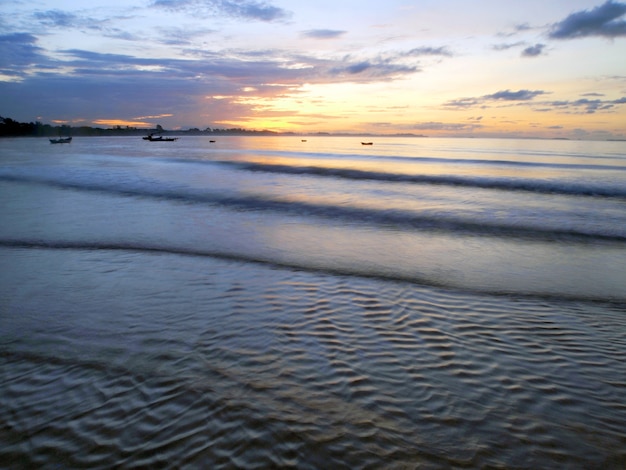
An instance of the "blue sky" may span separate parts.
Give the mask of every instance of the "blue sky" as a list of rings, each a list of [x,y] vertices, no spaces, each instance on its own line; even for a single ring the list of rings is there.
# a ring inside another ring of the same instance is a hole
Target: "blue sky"
[[[182,128],[240,127],[281,131],[411,133],[431,135],[609,138],[626,138],[626,3],[617,1],[559,0],[480,0],[476,1],[442,0],[368,2],[348,0],[285,1],[223,0],[135,0],[45,1],[0,0],[0,115],[18,120],[80,125]]]

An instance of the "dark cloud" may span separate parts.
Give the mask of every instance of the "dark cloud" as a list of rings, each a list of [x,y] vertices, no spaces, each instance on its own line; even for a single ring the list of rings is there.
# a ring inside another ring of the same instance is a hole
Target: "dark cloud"
[[[387,56],[359,57],[345,56],[326,58],[283,50],[238,50],[230,49],[205,51],[198,49],[188,52],[189,58],[154,58],[115,53],[103,53],[79,49],[59,50],[54,58],[45,56],[38,46],[36,36],[23,33],[0,36],[0,72],[20,73],[20,83],[0,82],[0,109],[11,110],[11,117],[28,121],[39,115],[43,120],[84,118],[88,119],[113,117],[127,120],[139,115],[162,115],[175,109],[178,116],[219,115],[221,119],[241,120],[254,113],[252,104],[246,102],[246,96],[270,99],[298,94],[303,83],[368,83],[393,80],[419,71],[416,61],[400,51]]]
[[[590,10],[585,10],[573,13],[560,22],[553,25],[548,36],[553,39],[568,39],[592,36],[611,37],[626,36],[626,21],[620,18],[626,14],[626,4],[608,0],[603,4]]]
[[[189,12],[196,16],[210,14],[219,14],[236,18],[269,22],[286,19],[291,15],[288,11],[264,2],[259,2],[252,0],[154,0],[150,6]]]
[[[301,35],[308,38],[319,39],[334,39],[343,35],[347,32],[340,30],[320,29],[312,29],[314,30],[303,31]]]
[[[538,56],[542,54],[544,49],[547,46],[544,44],[535,44],[534,46],[530,46],[526,48],[522,51],[522,57],[534,57]]]
[[[0,72],[10,76],[19,76],[25,74],[24,67],[35,64],[43,65],[49,62],[43,54],[44,50],[37,45],[37,38],[29,33],[11,33],[13,34],[0,35]]]

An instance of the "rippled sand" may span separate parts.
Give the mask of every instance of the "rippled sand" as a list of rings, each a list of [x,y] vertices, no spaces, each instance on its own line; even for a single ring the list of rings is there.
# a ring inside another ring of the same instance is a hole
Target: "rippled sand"
[[[626,464],[626,310],[622,304],[459,293],[402,282],[309,272],[200,256],[126,251],[0,247],[0,263],[13,269],[0,271],[0,461],[3,467],[88,468],[134,467],[258,468],[285,467],[312,468],[623,468]]]

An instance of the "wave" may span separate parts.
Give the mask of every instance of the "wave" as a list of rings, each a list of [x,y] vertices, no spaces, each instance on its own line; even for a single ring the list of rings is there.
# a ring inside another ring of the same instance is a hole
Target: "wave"
[[[335,160],[339,159],[375,161],[395,161],[407,163],[429,163],[480,166],[536,167],[541,168],[570,169],[612,171],[626,171],[626,165],[616,165],[581,163],[568,163],[545,161],[528,161],[504,159],[482,158],[460,158],[405,155],[388,155],[364,153],[332,153],[306,152],[250,150],[245,153],[274,157],[278,156],[296,159]],[[624,161],[623,156],[602,156],[567,154],[559,153],[556,157],[610,160]],[[516,151],[511,154],[517,157],[521,154],[541,158],[546,157],[545,153],[524,152]],[[241,150],[221,150],[220,153],[229,153],[237,156],[241,154]]]
[[[614,232],[595,230],[591,227],[583,228],[542,225],[532,225],[513,221],[509,223],[476,218],[472,219],[440,214],[426,214],[398,209],[376,209],[351,206],[344,206],[269,198],[262,195],[227,195],[175,186],[169,187],[148,182],[143,184],[131,183],[64,181],[52,178],[12,175],[14,176],[0,176],[0,180],[45,185],[67,189],[102,192],[125,196],[172,200],[190,203],[214,205],[236,210],[267,211],[295,216],[314,217],[343,221],[350,223],[391,227],[395,229],[435,231],[475,235],[523,239],[537,241],[558,241],[581,242],[597,241],[626,243],[626,234],[618,229]]]
[[[422,274],[397,271],[381,271],[376,268],[369,269],[363,266],[347,265],[321,265],[316,262],[278,260],[268,257],[199,248],[198,246],[188,247],[151,243],[143,241],[139,242],[126,241],[70,240],[14,239],[0,239],[0,247],[14,249],[70,250],[93,251],[114,251],[211,258],[239,263],[250,263],[280,269],[287,269],[306,272],[317,273],[322,275],[356,277],[386,282],[400,282],[442,289],[452,289],[459,292],[497,296],[513,296],[539,298],[549,300],[582,301],[616,305],[622,308],[626,299],[618,297],[596,296],[587,293],[575,292],[520,290],[470,286],[464,284],[450,283],[440,278],[435,278]]]
[[[231,166],[242,170],[295,175],[306,175],[341,178],[353,180],[364,180],[399,183],[409,183],[467,187],[498,190],[520,191],[549,194],[560,194],[570,196],[587,196],[626,199],[626,189],[610,187],[589,186],[551,181],[512,179],[502,179],[445,175],[437,175],[403,174],[360,170],[354,169],[288,165],[245,162],[219,161],[219,163]]]
[[[619,187],[595,184],[589,184],[552,180],[483,177],[477,176],[411,174],[361,170],[349,168],[335,168],[324,166],[309,166],[223,160],[192,160],[167,158],[160,160],[187,165],[219,165],[245,171],[277,174],[337,178],[356,181],[368,181],[474,188],[502,191],[518,191],[532,193],[581,197],[590,197],[626,200],[626,187]],[[31,182],[80,189],[104,189],[97,179],[89,177],[89,181],[69,175],[13,172],[9,168],[0,173],[0,181]],[[130,193],[136,191],[127,184],[111,181],[105,183],[111,190]],[[137,180],[143,187],[150,182]]]

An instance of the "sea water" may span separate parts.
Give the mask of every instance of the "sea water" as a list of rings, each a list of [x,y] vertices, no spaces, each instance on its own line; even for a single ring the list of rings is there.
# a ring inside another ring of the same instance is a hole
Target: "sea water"
[[[624,468],[626,461],[626,142],[376,137],[372,146],[362,146],[359,137],[308,136],[182,137],[174,142],[147,142],[137,137],[75,138],[71,144],[50,145],[46,139],[0,139],[0,464],[7,468],[42,467],[341,468],[535,468],[558,467]]]

